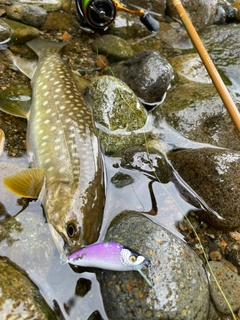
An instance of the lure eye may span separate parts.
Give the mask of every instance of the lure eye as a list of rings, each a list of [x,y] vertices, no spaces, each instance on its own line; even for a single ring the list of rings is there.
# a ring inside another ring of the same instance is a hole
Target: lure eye
[[[132,263],[134,263],[137,259],[138,258],[134,255],[132,255],[129,257],[129,261]]]
[[[70,223],[67,227],[67,233],[70,238],[73,238],[78,233],[78,229],[76,225],[74,223]]]

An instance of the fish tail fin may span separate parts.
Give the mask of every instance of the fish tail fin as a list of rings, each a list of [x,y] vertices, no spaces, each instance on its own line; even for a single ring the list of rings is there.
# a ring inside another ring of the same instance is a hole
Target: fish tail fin
[[[52,52],[56,52],[60,51],[63,47],[67,45],[67,43],[65,42],[56,42],[44,40],[39,38],[35,38],[29,42],[27,42],[27,44],[39,57],[43,54],[44,55],[46,51],[51,50]]]

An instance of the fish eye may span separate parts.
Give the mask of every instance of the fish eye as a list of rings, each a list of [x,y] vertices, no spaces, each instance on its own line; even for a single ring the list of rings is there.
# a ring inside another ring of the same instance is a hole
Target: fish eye
[[[72,223],[70,223],[69,225],[68,223],[67,229],[67,233],[70,238],[72,238],[78,233],[78,229],[76,225]]]
[[[134,263],[137,259],[135,255],[132,255],[129,257],[129,261],[132,263]]]

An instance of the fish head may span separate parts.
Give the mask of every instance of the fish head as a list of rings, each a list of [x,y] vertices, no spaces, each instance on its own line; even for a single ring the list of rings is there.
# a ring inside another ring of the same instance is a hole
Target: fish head
[[[84,215],[81,209],[81,203],[74,198],[73,193],[74,188],[70,185],[66,183],[61,182],[59,183],[55,183],[49,187],[47,189],[43,203],[44,209],[47,214],[49,226],[55,243],[60,253],[64,251],[69,254],[78,250],[82,247],[88,244],[89,241],[86,238],[83,227],[84,221]]]

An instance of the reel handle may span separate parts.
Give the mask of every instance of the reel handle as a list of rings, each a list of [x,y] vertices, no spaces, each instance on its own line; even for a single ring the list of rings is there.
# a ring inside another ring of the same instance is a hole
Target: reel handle
[[[153,32],[157,32],[159,29],[159,22],[152,17],[148,12],[144,12],[144,13],[140,18],[141,23],[144,24],[144,25],[149,31]]]

